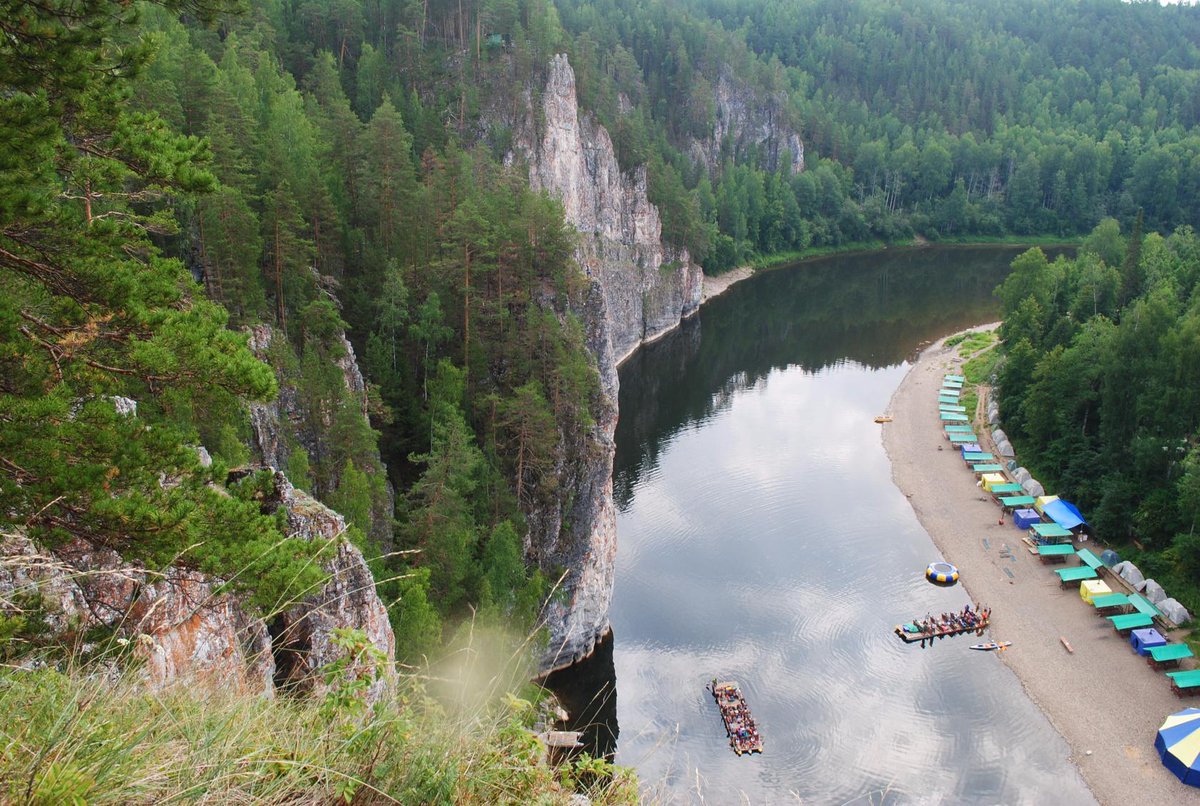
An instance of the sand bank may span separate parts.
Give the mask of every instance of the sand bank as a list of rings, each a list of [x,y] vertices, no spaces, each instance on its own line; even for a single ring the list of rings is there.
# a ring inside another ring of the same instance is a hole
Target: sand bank
[[[701,304],[723,293],[733,285],[752,276],[755,271],[749,266],[743,266],[713,277],[704,274],[702,283]]]
[[[910,501],[919,520],[946,560],[958,566],[970,597],[993,608],[991,638],[1013,642],[1013,647],[998,658],[1012,669],[1028,693],[1070,745],[1071,758],[1102,805],[1200,803],[1200,790],[1182,784],[1162,766],[1153,745],[1157,729],[1167,715],[1198,702],[1179,699],[1171,693],[1168,679],[1131,651],[1128,641],[1081,599],[1077,587],[1062,589],[1052,569],[1028,553],[1009,517],[1000,526],[998,506],[975,483],[975,478],[945,438],[937,415],[936,398],[943,374],[960,371],[963,361],[942,339],[925,350],[903,380],[885,412],[895,419],[882,426],[884,446],[891,460],[894,482]],[[1063,636],[1074,647],[1071,655],[1059,641]],[[1007,545],[1016,561],[999,556]],[[1046,793],[1046,803],[1060,802],[1051,791]]]

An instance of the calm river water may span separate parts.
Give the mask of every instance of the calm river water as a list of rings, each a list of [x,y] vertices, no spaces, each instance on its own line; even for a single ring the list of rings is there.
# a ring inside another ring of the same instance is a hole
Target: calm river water
[[[992,293],[1017,252],[997,249],[931,249],[828,259],[755,277],[705,306],[700,316],[660,342],[643,349],[622,368],[615,482],[620,543],[611,618],[615,636],[587,667],[575,670],[571,696],[600,704],[579,714],[605,751],[616,741],[616,762],[637,768],[651,800],[713,803],[1093,803],[1060,738],[996,657],[967,649],[976,638],[946,639],[925,650],[898,642],[891,627],[918,615],[961,608],[968,600],[962,588],[940,589],[925,583],[922,569],[939,555],[895,485],[874,417],[883,411],[921,344],[996,316]],[[766,744],[764,755],[739,758],[732,753],[705,684],[714,677],[740,681]]]

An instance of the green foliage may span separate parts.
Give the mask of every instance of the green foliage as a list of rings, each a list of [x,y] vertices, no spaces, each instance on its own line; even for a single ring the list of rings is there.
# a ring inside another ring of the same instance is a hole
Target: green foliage
[[[1101,537],[1148,564],[1154,575],[1191,609],[1200,604],[1200,582],[1193,535],[1198,505],[1196,459],[1197,408],[1200,403],[1200,369],[1195,358],[1199,335],[1196,234],[1187,226],[1168,236],[1131,237],[1126,247],[1110,221],[1101,223],[1075,260],[1047,264],[1038,255],[1025,254],[1000,292],[1005,304],[1006,360],[1000,371],[1001,409],[1007,431],[1017,443],[1025,462],[1041,469],[1044,482],[1079,504]],[[1132,295],[1124,305],[1118,304],[1118,289]],[[1107,262],[1119,258],[1124,262],[1119,270]]]

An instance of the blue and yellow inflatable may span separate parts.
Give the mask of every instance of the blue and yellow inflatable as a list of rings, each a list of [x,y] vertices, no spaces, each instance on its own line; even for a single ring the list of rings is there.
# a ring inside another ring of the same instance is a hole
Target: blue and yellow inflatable
[[[925,574],[927,580],[933,584],[946,587],[955,585],[959,580],[959,573],[957,568],[951,564],[944,562],[933,562],[928,565]]]

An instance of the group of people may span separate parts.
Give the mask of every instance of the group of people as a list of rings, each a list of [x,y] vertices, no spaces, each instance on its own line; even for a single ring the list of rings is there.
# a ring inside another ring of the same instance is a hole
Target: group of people
[[[739,755],[745,752],[762,751],[762,744],[756,725],[740,692],[736,687],[728,684],[718,685],[714,678],[710,688],[716,700],[729,737],[731,746]]]
[[[928,614],[925,619],[914,622],[921,632],[932,636],[972,630],[980,627],[987,622],[990,616],[990,608],[985,608],[978,603],[972,607],[969,603],[960,612],[942,613],[936,618]]]
[[[912,622],[921,638],[920,647],[925,649],[927,640],[931,646],[934,639],[976,630],[981,632],[988,622],[991,612],[990,608],[985,608],[980,604],[964,606],[963,610],[958,612],[943,613],[936,617],[927,614],[925,619]]]

